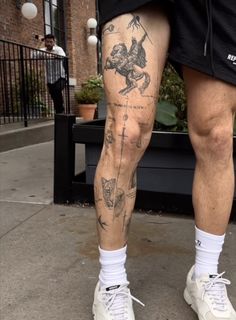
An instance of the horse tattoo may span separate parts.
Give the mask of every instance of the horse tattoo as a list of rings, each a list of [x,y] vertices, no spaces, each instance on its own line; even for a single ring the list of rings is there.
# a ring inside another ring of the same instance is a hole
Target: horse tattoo
[[[111,69],[115,69],[115,71],[126,78],[126,87],[118,92],[122,95],[125,95],[135,88],[139,87],[138,88],[142,95],[150,83],[150,77],[148,73],[142,70],[147,64],[146,55],[145,49],[143,47],[143,43],[147,35],[146,32],[141,40],[137,41],[133,36],[132,40],[132,44],[129,51],[124,43],[120,43],[114,46],[110,55],[107,59],[104,69],[106,70]],[[144,80],[141,86],[138,86],[138,81],[142,79]]]

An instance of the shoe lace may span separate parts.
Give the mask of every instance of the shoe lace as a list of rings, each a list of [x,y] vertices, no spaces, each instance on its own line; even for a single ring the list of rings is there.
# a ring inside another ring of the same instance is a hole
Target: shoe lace
[[[128,303],[128,299],[129,297],[133,300],[140,304],[140,305],[145,306],[142,302],[130,294],[130,293],[127,289],[127,285],[121,285],[120,287],[114,290],[109,291],[103,290],[102,297],[103,295],[103,301],[105,305],[107,310],[109,310],[109,311],[113,317],[114,320],[128,320],[127,307]]]
[[[205,290],[204,289],[203,296],[206,292],[207,294],[214,305],[214,309],[220,311],[226,311],[227,309],[227,299],[228,301],[225,285],[230,285],[231,282],[229,280],[222,278],[222,277],[225,272],[222,273],[217,275],[213,278],[206,282],[204,286]]]

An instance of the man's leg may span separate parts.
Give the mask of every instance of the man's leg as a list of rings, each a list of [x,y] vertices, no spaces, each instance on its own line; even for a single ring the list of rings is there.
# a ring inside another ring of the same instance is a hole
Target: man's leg
[[[198,310],[199,319],[221,319],[236,320],[236,314],[226,296],[226,291],[223,279],[218,276],[218,266],[219,258],[222,248],[232,206],[234,187],[234,174],[232,153],[233,133],[233,124],[236,105],[236,87],[185,67],[184,70],[184,77],[187,91],[188,109],[188,122],[190,138],[196,155],[196,165],[193,186],[193,204],[195,212],[196,226],[196,251],[195,266],[189,274],[188,283],[189,289],[185,290],[185,298],[191,304],[191,294],[189,295],[197,283],[199,295],[205,298],[205,302],[197,306],[192,299],[193,306]],[[204,287],[210,290],[202,289],[201,280],[206,283],[210,283]],[[208,306],[212,306],[212,310],[206,310],[206,301]],[[202,295],[202,290],[207,293]]]
[[[162,73],[165,62],[169,39],[169,25],[164,13],[155,6],[147,6],[132,14],[126,14],[114,19],[105,25],[103,29],[103,52],[104,80],[107,102],[107,115],[103,150],[97,168],[95,180],[95,195],[101,269],[99,277],[99,283],[95,292],[93,311],[97,320],[116,319],[116,314],[120,312],[127,312],[129,320],[134,319],[132,308],[124,309],[124,304],[129,294],[127,287],[127,280],[125,268],[126,252],[126,246],[131,216],[134,205],[136,193],[136,167],[150,140],[156,109],[157,96]],[[110,301],[108,295],[112,296]]]
[[[54,105],[54,110],[55,108],[56,113],[63,113],[64,111],[64,101],[62,92],[65,87],[65,79],[60,78],[57,82],[56,82],[52,84],[48,84],[49,92],[53,101]]]

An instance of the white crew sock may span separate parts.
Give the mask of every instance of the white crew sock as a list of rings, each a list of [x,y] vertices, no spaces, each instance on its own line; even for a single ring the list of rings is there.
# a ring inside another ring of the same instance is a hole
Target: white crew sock
[[[99,277],[101,287],[105,286],[106,287],[128,283],[127,278],[126,270],[125,267],[127,246],[124,247],[120,249],[111,251],[105,250],[104,250],[99,247],[100,259],[99,259],[101,266]]]
[[[225,234],[221,236],[211,234],[203,231],[195,227],[195,246],[196,250],[195,265],[195,272],[193,278],[197,278],[204,274],[218,274],[218,267],[220,254],[224,243]]]

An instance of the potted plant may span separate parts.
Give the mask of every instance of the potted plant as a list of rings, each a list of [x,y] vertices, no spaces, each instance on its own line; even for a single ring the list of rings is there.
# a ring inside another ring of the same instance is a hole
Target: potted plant
[[[85,120],[93,120],[97,106],[97,104],[102,97],[103,95],[103,85],[102,78],[99,74],[98,76],[90,76],[90,77],[87,81],[83,83],[80,90],[76,92],[75,93],[75,99],[78,105],[75,109],[75,114],[80,116],[81,117]]]

